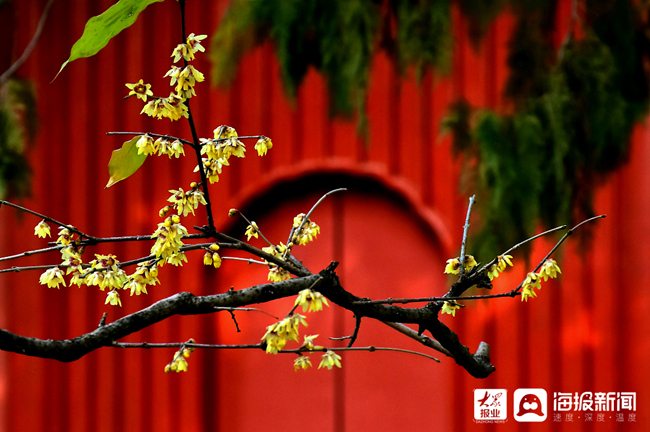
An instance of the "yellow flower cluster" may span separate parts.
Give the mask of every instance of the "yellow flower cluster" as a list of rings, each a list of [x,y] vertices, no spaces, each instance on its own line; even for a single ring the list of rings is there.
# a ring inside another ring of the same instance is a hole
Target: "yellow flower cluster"
[[[219,244],[213,243],[206,252],[204,256],[204,265],[212,265],[216,268],[220,267],[222,262],[222,258],[220,256],[217,252],[219,249]]]
[[[176,63],[182,58],[187,61],[193,61],[195,58],[194,54],[197,52],[204,52],[205,48],[199,43],[207,37],[207,35],[196,35],[192,32],[187,38],[185,44],[179,44],[173,51],[171,57],[173,57],[173,63]]]
[[[497,258],[497,262],[489,267],[487,271],[488,277],[492,280],[497,277],[498,277],[499,273],[504,271],[508,265],[513,266],[511,259],[512,259],[512,255],[499,255]]]
[[[176,94],[171,92],[170,95],[166,98],[159,97],[148,102],[143,108],[140,114],[144,113],[152,117],[156,117],[157,119],[168,118],[173,121],[178,120],[182,117],[188,117],[189,115],[187,107],[184,103],[184,99]]]
[[[303,212],[294,218],[293,225],[293,229],[297,231],[293,233],[292,242],[299,245],[305,245],[309,242],[314,240],[320,232],[320,227],[315,223],[307,219],[302,226],[298,232],[298,229],[303,222],[303,220],[306,216]]]
[[[173,65],[164,77],[171,77],[171,86],[175,86],[174,91],[167,97],[153,97],[150,84],[145,84],[142,79],[133,84],[125,84],[130,91],[129,96],[134,95],[146,103],[141,112],[158,119],[167,118],[173,121],[189,115],[187,105],[183,102],[196,94],[194,88],[197,82],[202,82],[206,79],[203,74],[191,65],[182,68]],[[199,42],[208,36],[204,35],[197,36],[192,33],[187,38],[186,43],[178,45],[173,51],[172,56],[176,64],[182,57],[186,61],[194,60],[196,52],[204,51],[204,47]],[[153,99],[147,102],[147,97],[152,95]]]
[[[165,218],[164,222],[158,224],[158,229],[152,234],[151,238],[157,240],[151,250],[151,254],[156,256],[156,258],[162,258],[163,260],[167,260],[173,256],[181,253],[180,249],[183,245],[182,238],[188,235],[187,229],[180,223],[180,217],[176,215]]]
[[[98,286],[102,292],[106,288],[117,289],[123,287],[128,280],[126,273],[118,266],[119,262],[114,255],[107,255],[95,254],[96,258],[97,259],[90,261],[91,269],[84,278],[84,283],[88,286]]]
[[[306,327],[307,325],[305,317],[299,314],[293,314],[267,327],[267,331],[261,339],[266,344],[266,352],[272,354],[276,354],[281,351],[289,340],[298,341],[299,333],[299,325],[302,324]]]
[[[170,85],[173,86],[176,84],[175,91],[178,96],[184,99],[188,99],[196,95],[194,87],[197,82],[203,82],[205,78],[203,74],[190,65],[186,66],[188,67],[182,68],[174,66],[165,74],[165,77],[169,76],[171,79]]]
[[[309,289],[304,290],[300,291],[298,296],[295,301],[294,306],[300,305],[303,309],[303,312],[320,311],[323,309],[323,304],[329,307],[328,300],[320,293]]]
[[[270,269],[268,275],[268,280],[272,282],[277,282],[289,279],[291,274],[286,270],[267,261],[266,261]],[[289,248],[281,242],[279,245],[275,246],[263,247],[262,250],[267,253],[280,259],[284,259],[283,254],[288,251]]]
[[[192,182],[190,185],[191,189],[187,193],[181,188],[178,190],[169,190],[169,192],[173,194],[167,201],[171,203],[172,207],[176,209],[179,215],[186,216],[190,213],[195,216],[194,210],[197,209],[199,204],[206,205],[207,204],[204,198],[204,194],[196,182]]]
[[[168,373],[173,371],[178,373],[182,372],[186,372],[188,368],[188,364],[187,360],[190,356],[194,349],[193,347],[182,347],[179,351],[175,352],[172,362],[166,365],[164,369],[165,373]],[[189,342],[191,343],[195,343],[195,339],[190,339]]]
[[[541,279],[548,280],[548,278],[555,278],[562,272],[554,259],[547,259],[541,267],[538,273],[530,272],[527,276],[522,285],[521,300],[527,302],[528,298],[533,298],[537,296],[537,294],[534,290],[534,288],[541,289]]]
[[[135,272],[129,276],[128,282],[124,285],[124,289],[131,291],[130,296],[142,294],[140,293],[148,294],[146,287],[148,285],[155,285],[156,283],[161,284],[157,277],[158,275],[158,267],[156,261],[147,261],[139,264]]]
[[[459,258],[448,259],[444,272],[444,273],[449,274],[460,274],[460,267],[461,263]],[[470,271],[477,265],[475,258],[471,255],[465,255],[464,264],[466,273]]]

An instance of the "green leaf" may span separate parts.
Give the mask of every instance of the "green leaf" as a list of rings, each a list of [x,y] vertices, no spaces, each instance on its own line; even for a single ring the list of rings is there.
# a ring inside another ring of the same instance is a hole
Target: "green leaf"
[[[107,45],[109,40],[133,24],[136,20],[139,13],[152,3],[164,1],[162,0],[120,0],[102,14],[91,18],[87,22],[83,33],[81,37],[72,47],[69,59],[63,63],[59,71],[54,79],[58,76],[65,66],[70,62],[80,58],[90,57],[94,55]]]
[[[131,140],[124,143],[121,149],[114,150],[108,165],[109,174],[110,178],[105,188],[110,187],[116,183],[127,178],[136,172],[144,162],[146,160],[147,156],[143,154],[138,154],[137,142],[140,138],[140,136],[136,136]]]

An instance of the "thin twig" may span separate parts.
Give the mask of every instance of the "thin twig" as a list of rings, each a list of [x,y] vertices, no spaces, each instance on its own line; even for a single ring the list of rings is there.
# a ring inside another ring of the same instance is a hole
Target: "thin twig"
[[[227,311],[231,312],[236,311],[249,311],[260,312],[265,314],[279,321],[279,317],[277,317],[261,309],[256,308],[242,307],[215,307],[214,310],[217,311]]]
[[[210,349],[264,349],[262,344],[223,345],[191,343],[187,342],[179,343],[146,343],[148,342],[137,343],[113,342],[111,346],[121,348],[140,348],[144,349],[163,348],[175,348],[180,347]],[[312,351],[304,348],[280,350],[279,353],[290,354],[298,354],[316,352],[336,351],[340,352],[353,351],[366,351],[370,352],[383,351],[389,351],[398,352],[422,356],[440,363],[440,360],[432,356],[415,351],[397,348],[367,346],[369,347],[330,347],[314,348]]]
[[[384,324],[388,326],[410,338],[428,347],[438,351],[448,356],[453,358],[453,355],[436,340],[422,334],[401,323],[384,321],[380,321]]]
[[[97,238],[89,235],[82,232],[76,228],[70,225],[65,224],[52,218],[18,205],[4,200],[0,200],[0,205],[3,204],[17,209],[36,216],[62,227],[66,228],[70,231],[82,237],[92,240],[97,240]]]
[[[42,32],[50,9],[54,1],[55,0],[49,0],[44,9],[39,20],[36,30],[30,42],[25,49],[23,53],[0,77],[0,85],[3,85],[29,57],[34,49]]]
[[[52,246],[54,247],[50,247],[36,250],[28,251],[18,254],[10,256],[2,257],[0,257],[0,262],[9,260],[19,258],[25,257],[38,254],[53,251],[58,250],[63,246]]]
[[[238,211],[237,212],[247,223],[250,226],[254,229],[256,233],[258,233],[267,244],[272,247],[276,246],[268,240],[257,226],[257,223],[253,224],[254,220],[252,223],[242,212]]]
[[[166,139],[169,140],[177,140],[184,144],[194,147],[194,143],[190,141],[186,140],[173,136],[169,135],[165,135],[148,132],[134,132],[114,131],[105,133],[108,135],[148,135],[153,137]]]
[[[361,321],[361,316],[357,315],[355,315],[355,327],[353,333],[350,338],[350,341],[347,348],[351,348],[355,341],[356,341],[360,327]]]
[[[258,264],[266,266],[268,264],[264,262],[252,259],[243,258],[237,257],[224,257],[226,256],[222,257],[222,260],[233,260],[247,262],[251,264]]]
[[[607,215],[598,215],[600,216],[595,216],[579,223],[575,226],[567,231],[564,235],[547,254],[537,265],[532,272],[534,273],[538,271],[539,269],[544,263],[559,247],[568,237],[568,236],[572,235],[575,230],[584,224],[598,219],[605,218]],[[511,293],[518,293],[522,287],[525,281],[524,279]]]
[[[536,235],[529,238],[515,245],[504,252],[501,256],[506,255],[520,247],[525,244],[538,238],[559,230],[566,229],[566,225],[562,225],[548,230]],[[496,257],[491,261],[482,267],[477,273],[481,273],[489,268],[498,261],[498,257]]]
[[[463,234],[461,246],[460,256],[460,260],[459,279],[463,278],[465,271],[465,252],[468,230],[470,226],[469,221],[470,219],[471,209],[475,200],[475,195],[469,198],[469,203],[466,218],[465,224],[463,230]]]
[[[42,265],[38,266],[34,266],[14,267],[0,270],[0,273],[17,272],[35,270],[40,270],[54,268],[54,267],[67,268],[67,265]]]
[[[287,242],[287,246],[291,242],[293,237],[294,233],[299,233],[302,228],[306,222],[310,217],[312,213],[323,200],[328,196],[334,193],[341,191],[346,191],[348,188],[339,188],[330,191],[324,194],[312,207],[302,220],[300,225],[296,228],[292,226]],[[285,252],[285,256],[288,251],[288,248]]]
[[[212,235],[216,230],[215,228],[210,195],[209,192],[208,181],[203,163],[203,159],[201,155],[201,146],[196,129],[191,110],[189,98],[182,102],[187,106],[188,119],[193,143],[201,180],[201,185],[206,203],[206,210],[209,234]],[[185,5],[185,0],[180,0],[179,2],[181,17],[181,29],[182,39],[181,43],[186,43]],[[187,60],[183,56],[184,67],[187,68],[188,64]]]

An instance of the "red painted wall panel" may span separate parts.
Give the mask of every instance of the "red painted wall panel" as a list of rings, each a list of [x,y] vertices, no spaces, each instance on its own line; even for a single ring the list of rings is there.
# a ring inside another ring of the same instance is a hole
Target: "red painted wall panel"
[[[522,304],[516,299],[471,303],[454,318],[443,318],[473,351],[481,340],[490,343],[497,371],[486,380],[476,380],[446,358],[438,365],[424,359],[393,353],[347,353],[342,370],[293,372],[290,356],[270,356],[260,352],[200,351],[191,356],[189,373],[168,375],[161,372],[174,351],[102,349],[70,365],[0,352],[0,429],[5,430],[99,431],[146,430],[277,430],[296,426],[308,430],[518,430],[518,424],[476,425],[473,421],[472,389],[538,387],[552,391],[637,391],[637,423],[546,422],[535,430],[646,430],[650,421],[648,356],[650,352],[648,273],[643,271],[650,230],[650,179],[644,167],[650,159],[649,130],[639,127],[634,133],[630,163],[612,177],[597,193],[597,210],[609,216],[595,227],[589,249],[581,252],[571,243],[563,253],[563,277],[556,283],[545,284],[538,299]],[[451,158],[449,138],[439,138],[439,125],[447,105],[460,95],[479,105],[502,107],[501,89],[507,75],[504,50],[513,24],[510,16],[499,17],[477,52],[466,39],[464,21],[454,9],[456,48],[451,75],[428,74],[419,85],[408,75],[400,79],[383,54],[374,59],[368,104],[369,142],[356,136],[354,122],[328,119],[328,98],[323,78],[311,70],[295,101],[286,101],[271,45],[265,45],[245,57],[234,85],[225,91],[202,85],[192,103],[201,137],[210,137],[215,126],[228,123],[242,134],[266,134],[275,142],[267,158],[251,157],[233,162],[213,191],[218,226],[229,229],[228,208],[248,209],[269,236],[284,239],[291,216],[310,207],[322,185],[310,174],[327,173],[333,185],[346,184],[352,191],[329,198],[313,217],[322,227],[322,236],[302,252],[315,272],[332,260],[342,261],[338,271],[348,289],[373,297],[431,295],[444,293],[443,261],[457,252],[467,200],[458,191],[459,163]],[[50,84],[88,18],[109,7],[111,0],[56,2],[37,48],[18,74],[36,81],[42,129],[30,156],[34,169],[34,196],[23,204],[97,235],[152,233],[170,189],[184,187],[194,180],[192,159],[151,159],[131,178],[105,191],[107,161],[124,140],[104,135],[110,130],[157,131],[189,136],[188,127],[138,116],[141,104],[132,99],[124,101],[125,83],[145,78],[159,93],[166,90],[169,54],[177,42],[176,2],[157,3],[145,10],[138,21],[93,58],[74,61]],[[36,272],[0,275],[0,327],[39,338],[70,338],[95,328],[104,311],[110,321],[181,290],[209,294],[264,281],[265,271],[229,261],[217,273],[201,266],[199,253],[182,269],[163,268],[160,285],[151,289],[149,296],[123,297],[123,309],[103,305],[105,294],[89,287],[51,290],[38,285]],[[125,341],[182,341],[192,337],[204,343],[257,343],[271,319],[263,314],[238,314],[239,334],[229,315],[175,318],[129,337]],[[3,207],[0,211],[0,252],[5,255],[42,246],[31,234],[37,221]],[[19,55],[35,27],[45,1],[16,2],[16,39],[0,51]],[[228,2],[190,2],[188,30],[211,35]],[[338,337],[352,331],[351,316],[333,307],[310,318],[309,332]],[[364,323],[358,343],[418,348],[378,324]],[[97,253],[115,252],[124,260],[146,253],[150,244],[138,244],[131,253],[124,246],[102,247]],[[523,278],[522,266],[498,280],[497,289],[506,290]],[[314,192],[293,197],[278,185],[308,186],[313,181]],[[28,258],[19,264],[41,264],[58,260],[57,254]],[[291,301],[263,306],[272,314],[283,315]],[[278,203],[269,216],[259,204],[270,196]],[[542,241],[533,251],[540,257],[550,246]],[[565,27],[568,8],[561,7],[558,22]],[[208,62],[199,58],[196,68],[208,73]]]

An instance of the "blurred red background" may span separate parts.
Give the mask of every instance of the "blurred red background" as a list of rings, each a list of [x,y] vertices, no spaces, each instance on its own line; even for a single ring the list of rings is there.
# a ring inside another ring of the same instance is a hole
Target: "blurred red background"
[[[175,350],[100,349],[71,364],[0,352],[0,428],[7,431],[198,431],[202,430],[261,431],[295,428],[318,431],[518,430],[522,426],[513,420],[501,425],[476,425],[473,420],[473,388],[541,388],[553,392],[637,392],[636,422],[616,422],[613,417],[601,423],[550,419],[528,430],[649,430],[650,300],[645,262],[650,231],[649,129],[639,126],[634,133],[630,162],[597,190],[596,210],[608,216],[594,227],[589,248],[581,252],[571,240],[561,254],[562,278],[545,284],[538,298],[525,303],[513,298],[470,303],[455,316],[442,318],[473,352],[481,340],[490,344],[495,373],[478,381],[441,354],[441,364],[416,356],[384,352],[343,354],[343,369],[294,371],[291,356],[252,351],[197,351],[190,357],[188,373],[163,374]],[[224,91],[199,83],[192,105],[200,136],[211,137],[213,128],[226,123],[241,133],[271,136],[275,146],[264,159],[255,156],[251,145],[246,159],[234,161],[211,191],[219,229],[242,237],[244,228],[226,217],[230,207],[242,208],[274,242],[285,241],[294,215],[308,210],[323,192],[341,186],[349,190],[329,197],[312,216],[323,232],[316,242],[295,251],[314,273],[336,259],[343,286],[358,295],[375,298],[442,295],[451,281],[442,273],[446,259],[458,253],[467,200],[458,190],[459,163],[452,158],[449,139],[440,138],[439,125],[448,105],[460,96],[479,106],[505,108],[500,92],[507,77],[506,47],[513,23],[507,14],[497,19],[477,52],[467,40],[463,17],[454,13],[456,45],[451,75],[427,74],[419,85],[412,76],[399,77],[387,58],[379,54],[374,61],[368,105],[370,128],[368,144],[356,135],[354,121],[329,120],[325,81],[311,70],[293,105],[284,96],[272,47],[266,44],[245,57],[234,85]],[[56,1],[36,50],[17,74],[36,82],[41,128],[30,157],[34,171],[33,197],[21,203],[97,236],[145,234],[153,232],[170,189],[185,188],[195,179],[193,159],[149,158],[137,174],[105,191],[109,155],[126,140],[104,134],[109,131],[151,131],[189,137],[185,122],[154,121],[138,114],[142,104],[127,95],[126,82],[152,82],[156,95],[166,91],[169,56],[180,34],[176,1],[159,2],[144,10],[136,24],[112,40],[96,57],[74,61],[50,84],[88,18],[106,10],[113,1]],[[161,272],[162,285],[151,288],[148,296],[122,297],[123,308],[104,306],[105,294],[91,287],[50,289],[38,284],[38,272],[0,275],[0,327],[22,335],[46,339],[69,339],[94,329],[105,311],[109,322],[182,290],[204,295],[265,282],[266,270],[231,261],[218,270],[203,267],[198,251],[182,269],[166,267]],[[261,313],[237,313],[238,334],[229,313],[195,317],[175,317],[131,336],[123,341],[178,342],[193,338],[202,343],[257,343],[273,319]],[[0,251],[3,256],[44,246],[32,233],[37,220],[4,207],[0,211]],[[32,36],[46,1],[14,2],[13,41],[2,45],[2,58],[18,57]],[[351,314],[334,306],[309,317],[309,334],[320,334],[319,341],[350,334],[355,326]],[[187,32],[212,35],[229,1],[188,1]],[[363,322],[357,345],[393,346],[424,351],[423,347],[379,323]],[[123,261],[147,254],[149,244],[101,246],[91,253],[115,253]],[[496,281],[496,292],[508,291],[524,278],[523,259],[517,259],[517,267]],[[40,255],[2,266],[56,263],[59,253]],[[563,2],[558,17],[558,43],[568,26],[569,2]],[[273,315],[283,316],[292,303],[288,300],[260,306]],[[543,240],[533,248],[532,260],[540,259],[551,245]],[[203,55],[194,64],[208,76],[209,64]],[[202,214],[184,225],[200,224]]]

